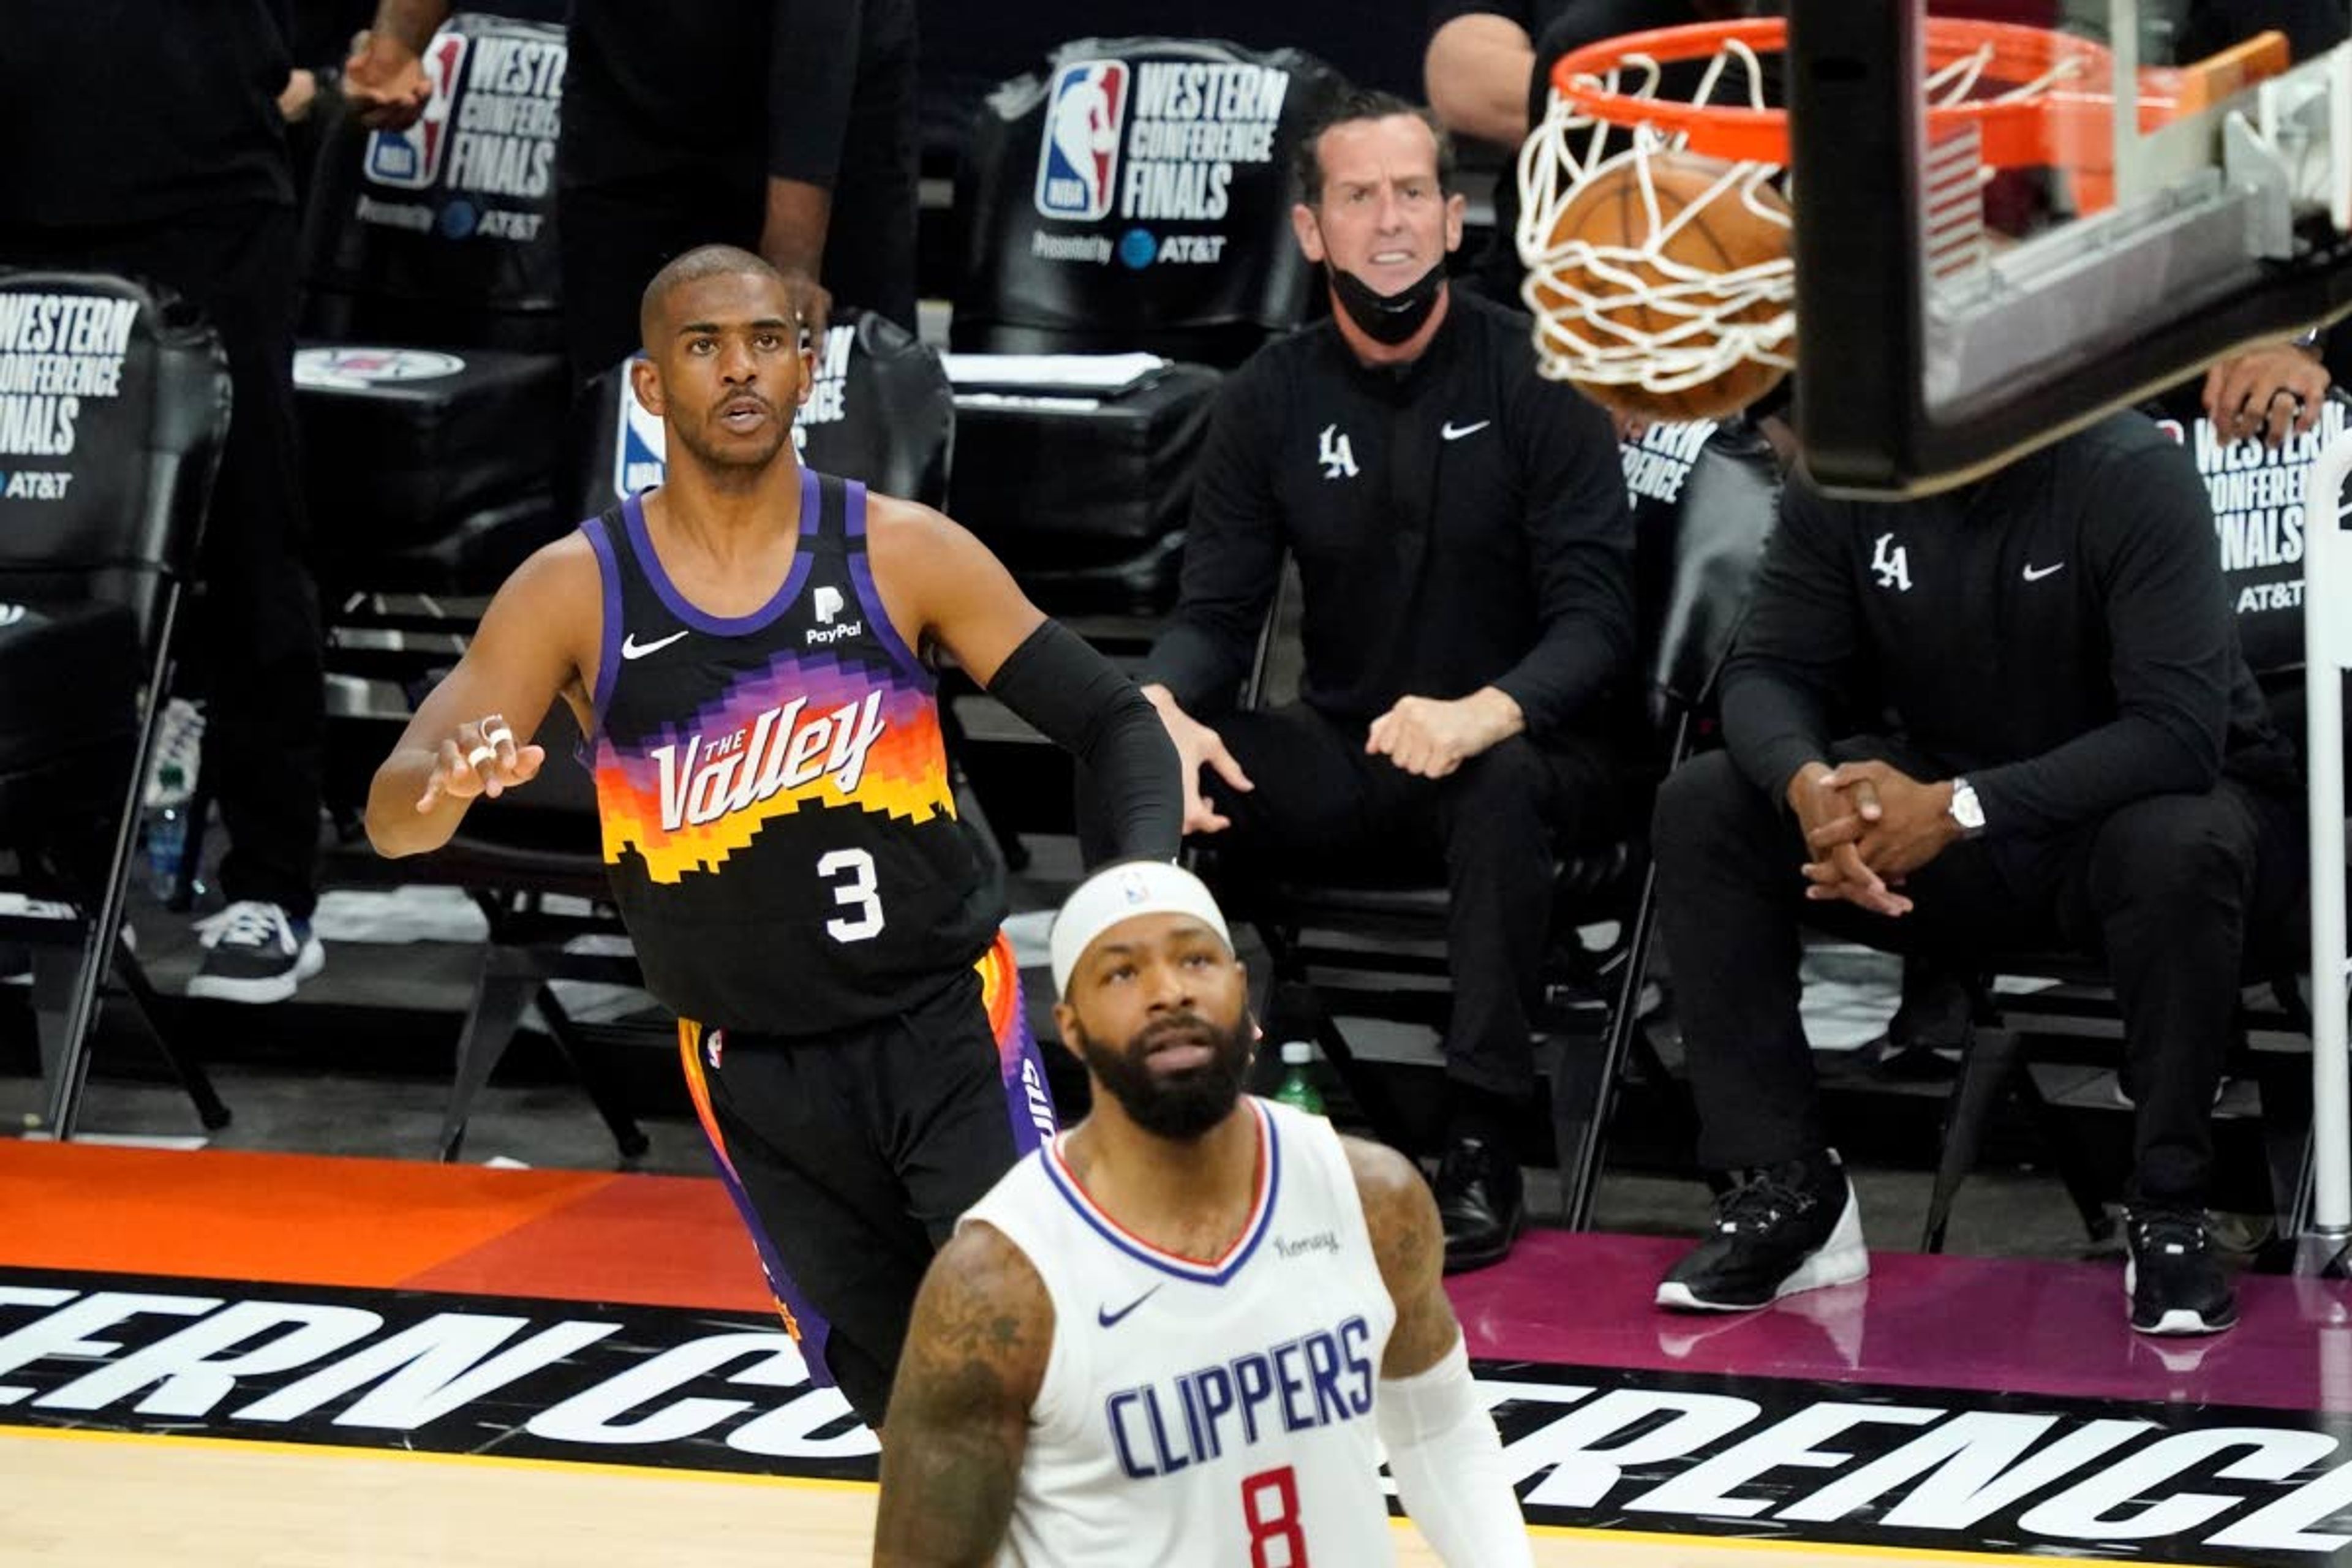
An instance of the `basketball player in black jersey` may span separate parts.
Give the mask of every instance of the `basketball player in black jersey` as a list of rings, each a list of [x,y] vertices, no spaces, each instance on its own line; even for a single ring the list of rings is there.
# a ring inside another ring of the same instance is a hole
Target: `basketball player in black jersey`
[[[530,738],[558,698],[570,705],[589,746],[612,884],[652,992],[680,1016],[684,1069],[720,1169],[758,1245],[777,1301],[811,1368],[878,1429],[915,1293],[931,1255],[963,1210],[1054,1126],[992,877],[953,807],[929,656],[941,648],[1007,706],[1076,756],[1082,780],[1118,823],[1121,854],[1167,859],[1177,851],[1182,801],[1174,752],[1151,707],[1109,663],[1033,606],[987,549],[938,512],[799,468],[789,432],[812,370],[785,279],[751,253],[710,246],[671,262],[646,289],[635,391],[667,428],[667,480],[538,552],[500,589],[461,663],[425,700],[374,781],[366,819],[373,842],[390,857],[429,851],[446,841],[475,798],[527,784],[544,760]]]

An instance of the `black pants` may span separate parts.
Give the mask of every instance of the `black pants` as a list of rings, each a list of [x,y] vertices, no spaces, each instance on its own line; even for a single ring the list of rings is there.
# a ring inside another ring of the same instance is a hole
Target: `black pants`
[[[1009,942],[1002,940],[983,963],[908,1014],[840,1035],[791,1038],[681,1026],[681,1046],[688,1083],[729,1190],[751,1233],[779,1308],[818,1381],[834,1383],[866,1423],[879,1431],[923,1272],[964,1211],[987,1194],[1023,1152],[1038,1145],[1051,1114],[1038,1070],[1034,1098],[1024,1079],[1038,1064],[1027,1036]]]
[[[1907,880],[1912,913],[1891,920],[1844,903],[1809,903],[1799,868],[1806,857],[1793,816],[1717,752],[1673,773],[1658,795],[1653,839],[1659,878],[1659,917],[1702,1125],[1700,1162],[1722,1170],[1780,1163],[1826,1146],[1812,1062],[1799,1015],[1801,921],[1886,950],[1961,958],[1990,949],[2061,944],[2102,957],[2108,965],[2126,1028],[2126,1079],[2137,1103],[2131,1201],[2196,1206],[2205,1201],[2211,1168],[2210,1102],[2233,1029],[2246,954],[2285,929],[2303,880],[2302,828],[2293,803],[2226,779],[2209,794],[2148,796],[2037,855],[1996,857],[1987,841],[1956,843]],[[1891,757],[1885,742],[1858,742],[1838,748],[1840,758]],[[1918,777],[1937,770],[1891,759]]]
[[[204,770],[230,839],[219,876],[227,899],[274,901],[301,918],[312,910],[320,799],[324,713],[320,619],[316,587],[304,559],[307,533],[291,380],[297,230],[291,209],[257,206],[184,215],[164,222],[118,228],[67,231],[0,231],[0,263],[78,268],[142,277],[178,291],[203,310],[222,339],[233,384],[233,416],[211,501],[201,563],[204,595],[191,643],[208,698]]]
[[[558,193],[558,217],[569,351],[575,379],[583,384],[639,348],[638,311],[644,289],[663,265],[688,250],[717,242],[757,252],[765,216],[766,187],[680,171],[658,179],[608,184],[564,184]],[[860,41],[857,80],[852,95],[820,273],[838,309],[860,307],[884,314],[911,332],[917,330],[916,258],[919,158],[913,6],[869,8],[894,16],[903,12],[903,27],[868,27]]]
[[[1223,716],[1215,726],[1255,789],[1238,793],[1208,773],[1203,787],[1232,825],[1212,841],[1219,851],[1342,880],[1361,880],[1367,868],[1399,876],[1442,876],[1450,889],[1447,942],[1453,995],[1444,1047],[1449,1080],[1490,1094],[1524,1100],[1535,1087],[1530,1015],[1538,994],[1551,915],[1553,849],[1599,839],[1616,826],[1618,792],[1606,748],[1585,742],[1542,750],[1522,735],[1503,742],[1442,780],[1422,780],[1364,751],[1365,727],[1340,723],[1301,705]]]

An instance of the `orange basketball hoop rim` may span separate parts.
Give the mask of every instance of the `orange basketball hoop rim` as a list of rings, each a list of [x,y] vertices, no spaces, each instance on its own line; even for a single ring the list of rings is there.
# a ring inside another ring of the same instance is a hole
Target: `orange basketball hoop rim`
[[[2023,25],[1933,17],[1926,23],[1927,86],[1956,94],[1952,100],[1930,104],[1925,120],[1930,146],[1973,126],[1985,167],[2047,166],[2103,169],[2111,165],[2113,55],[2099,43]],[[1788,28],[1783,17],[1688,25],[1620,36],[1572,51],[1555,63],[1551,78],[1554,92],[1583,118],[1681,137],[1686,151],[1727,161],[1786,165],[1789,156],[1788,113],[1759,104],[1696,103],[1657,98],[1620,87],[1629,72],[1654,91],[1656,66],[1742,55],[1758,57],[1783,52]],[[2289,47],[2283,35],[2266,32],[2222,54],[2187,67],[2140,70],[2138,116],[2143,132],[2206,108],[2288,68]]]

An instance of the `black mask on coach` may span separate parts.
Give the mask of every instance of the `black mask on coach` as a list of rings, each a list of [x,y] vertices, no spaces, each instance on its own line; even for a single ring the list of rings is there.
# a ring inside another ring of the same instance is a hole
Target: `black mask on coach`
[[[1326,268],[1338,305],[1356,326],[1377,342],[1392,345],[1405,342],[1424,325],[1434,309],[1446,278],[1443,259],[1406,289],[1394,294],[1381,294],[1352,274],[1327,263]]]

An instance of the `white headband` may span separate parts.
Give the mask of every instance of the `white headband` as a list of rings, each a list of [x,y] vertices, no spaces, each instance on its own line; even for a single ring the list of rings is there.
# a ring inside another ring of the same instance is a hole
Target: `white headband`
[[[1172,864],[1157,861],[1131,861],[1106,868],[1080,885],[1063,904],[1050,933],[1051,965],[1057,995],[1066,994],[1071,976],[1086,950],[1109,928],[1129,919],[1158,912],[1192,915],[1213,929],[1230,950],[1232,943],[1228,924],[1207,887],[1194,875]]]

